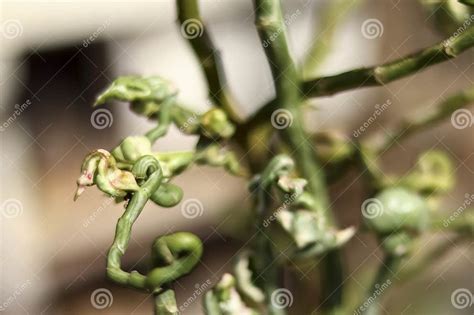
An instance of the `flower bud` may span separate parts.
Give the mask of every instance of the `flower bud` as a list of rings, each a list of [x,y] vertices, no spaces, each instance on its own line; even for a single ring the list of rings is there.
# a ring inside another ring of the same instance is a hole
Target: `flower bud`
[[[409,230],[416,231],[421,231],[427,227],[429,220],[429,208],[427,202],[420,195],[405,188],[399,187],[393,187],[383,190],[373,198],[373,204],[368,204],[364,205],[362,210],[364,215],[365,223],[368,227],[380,234],[387,234],[399,231]],[[368,209],[368,207],[373,207],[377,209]]]
[[[229,120],[225,112],[219,108],[215,108],[210,110],[201,116],[201,127],[203,130],[204,135],[206,135],[212,138],[228,138],[232,136],[235,131],[235,127]]]
[[[138,160],[142,156],[151,154],[151,145],[150,141],[147,137],[141,136],[131,136],[124,139],[119,146],[115,148],[112,152],[113,157],[119,161],[123,162],[132,163]]]

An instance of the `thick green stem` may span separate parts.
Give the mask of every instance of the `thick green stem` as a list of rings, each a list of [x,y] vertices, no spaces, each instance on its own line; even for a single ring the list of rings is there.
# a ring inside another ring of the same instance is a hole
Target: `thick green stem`
[[[292,151],[291,153],[295,158],[298,169],[308,180],[309,187],[317,199],[318,203],[317,208],[318,211],[327,211],[328,199],[323,174],[316,160],[311,143],[308,139],[309,137],[304,130],[302,113],[299,107],[301,100],[301,96],[298,88],[299,82],[299,75],[290,53],[285,32],[285,26],[279,1],[271,0],[255,0],[256,21],[256,25],[259,32],[260,38],[263,43],[269,43],[263,45],[270,65],[275,86],[276,94],[275,107],[286,110],[290,115],[289,119],[291,123],[285,128],[281,129],[281,133],[285,141]]]
[[[214,45],[212,40],[200,15],[199,8],[197,0],[177,0],[178,19],[181,24],[181,31],[183,36],[187,38],[200,62],[202,68],[209,88],[209,97],[219,106],[225,110],[233,122],[239,122],[242,120],[234,107],[236,103],[234,98],[231,93],[228,86],[219,51]]]

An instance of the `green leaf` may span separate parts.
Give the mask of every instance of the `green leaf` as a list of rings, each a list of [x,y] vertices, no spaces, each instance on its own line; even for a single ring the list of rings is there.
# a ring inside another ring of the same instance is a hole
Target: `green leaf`
[[[149,115],[159,110],[157,106],[165,100],[176,95],[178,90],[168,81],[158,76],[143,77],[137,76],[122,76],[113,81],[111,85],[103,92],[98,97],[94,105],[100,105],[112,100],[125,101],[136,104],[133,109],[142,114]]]

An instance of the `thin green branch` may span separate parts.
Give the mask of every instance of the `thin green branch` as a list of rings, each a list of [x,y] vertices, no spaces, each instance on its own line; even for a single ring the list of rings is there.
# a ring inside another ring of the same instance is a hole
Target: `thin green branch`
[[[474,86],[472,86],[448,97],[448,98],[436,105],[431,110],[425,110],[419,115],[412,117],[408,117],[403,120],[391,131],[378,134],[378,138],[383,137],[380,143],[376,144],[379,151],[385,151],[398,141],[402,140],[420,131],[431,127],[449,117],[457,110],[474,103]]]
[[[450,38],[429,48],[422,50],[416,53],[389,63],[374,67],[357,69],[332,76],[317,78],[304,82],[302,86],[305,96],[310,97],[316,97],[330,95],[350,89],[383,85],[425,69],[432,65],[440,63],[456,57],[464,51],[474,45],[474,27],[470,27],[462,33],[455,37]]]
[[[229,89],[222,63],[219,51],[215,46],[200,15],[199,8],[197,0],[176,0],[177,7],[178,19],[181,24],[181,31],[183,36],[187,38],[200,62],[202,68],[209,88],[209,96],[212,101],[227,112],[233,122],[241,122],[242,120],[235,108],[236,101]]]
[[[266,54],[268,58],[274,81],[276,93],[275,108],[285,109],[290,116],[289,120],[293,122],[286,128],[281,129],[281,133],[284,140],[291,149],[297,163],[299,170],[308,180],[309,186],[312,192],[318,200],[317,211],[325,212],[329,203],[322,171],[314,157],[313,149],[311,144],[308,140],[309,136],[305,133],[303,125],[303,118],[299,106],[301,102],[301,96],[298,88],[299,82],[299,75],[290,53],[285,32],[285,26],[279,1],[269,0],[255,0],[256,24],[262,42],[268,42],[268,45],[263,45]]]
[[[352,8],[362,1],[360,0],[331,0],[326,6],[317,24],[317,28],[319,32],[317,36],[314,40],[305,59],[302,67],[303,77],[307,78],[316,76],[318,69],[325,59],[331,50],[331,48],[335,33],[340,25],[345,19]]]
[[[456,57],[466,50],[474,46],[474,27],[470,27],[456,37],[446,39],[442,42],[413,54],[383,65],[372,67],[352,70],[337,75],[317,78],[303,82],[301,86],[303,93],[303,97],[316,97],[327,96],[357,88],[380,86],[413,74],[423,70],[431,66],[451,59]],[[267,121],[273,111],[276,107],[276,100],[272,100],[263,106],[246,122],[244,127],[240,128],[241,133],[250,132],[256,126]]]

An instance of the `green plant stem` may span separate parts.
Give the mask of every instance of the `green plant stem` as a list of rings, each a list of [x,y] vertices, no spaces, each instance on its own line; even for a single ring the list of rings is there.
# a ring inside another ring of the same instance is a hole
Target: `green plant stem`
[[[407,76],[414,74],[431,66],[454,58],[466,50],[474,46],[474,27],[471,26],[458,36],[444,41],[433,46],[391,62],[378,66],[366,68],[356,69],[332,76],[319,77],[302,82],[300,88],[303,92],[302,97],[308,97],[306,98],[327,96],[357,88],[379,86],[384,85]],[[241,129],[241,132],[251,132],[255,126],[267,121],[273,111],[276,107],[276,100],[271,100],[263,106],[254,114],[250,117]]]
[[[131,235],[131,230],[134,223],[142,211],[146,203],[153,193],[159,186],[163,179],[161,169],[151,175],[144,185],[142,185],[138,191],[134,193],[127,206],[126,210],[117,223],[115,235],[113,243],[108,252],[107,257],[107,275],[109,279],[119,284],[142,290],[147,290],[146,285],[146,277],[134,270],[130,273],[121,269],[121,260],[127,249]]]
[[[281,130],[282,137],[291,150],[300,173],[307,177],[309,189],[315,197],[315,211],[319,212],[329,221],[333,221],[332,214],[329,210],[329,202],[324,175],[318,161],[316,160],[314,150],[304,130],[304,124],[302,114],[300,110],[301,96],[298,88],[299,82],[299,75],[290,53],[280,4],[279,0],[255,0],[254,5],[256,13],[256,24],[261,41],[268,44],[263,46],[270,65],[276,92],[275,107],[287,110],[291,114],[293,121],[288,127]],[[327,282],[323,283],[328,296],[323,300],[329,303],[326,306],[328,313],[332,313],[342,301],[342,281],[343,281],[340,255],[338,251],[334,251],[325,257],[323,262],[328,268]]]
[[[174,291],[171,289],[165,289],[165,290],[153,294],[154,302],[154,315],[174,315],[179,314]]]
[[[428,48],[408,56],[380,66],[357,69],[332,76],[317,78],[304,82],[302,86],[305,95],[309,97],[315,97],[328,95],[356,88],[376,86],[383,85],[425,69],[430,66],[456,57],[464,51],[474,45],[474,27],[470,27],[456,37],[451,38]]]
[[[380,309],[378,301],[387,290],[389,286],[393,285],[393,280],[394,276],[398,271],[399,266],[401,262],[401,258],[396,256],[391,255],[387,255],[384,260],[380,266],[378,271],[368,291],[367,291],[363,301],[362,300],[360,304],[355,313],[357,314],[376,315],[380,314]],[[366,306],[363,304],[365,303],[369,304]]]
[[[268,58],[274,81],[276,93],[275,107],[287,110],[291,115],[293,121],[288,127],[281,130],[282,137],[293,152],[292,152],[299,170],[308,180],[309,187],[318,200],[318,211],[325,211],[328,204],[328,199],[323,175],[317,161],[315,160],[312,146],[304,130],[302,112],[298,109],[301,102],[301,96],[298,88],[299,76],[295,65],[290,54],[285,33],[285,26],[279,1],[271,0],[255,0],[256,24],[262,42],[270,42],[263,47]],[[275,38],[274,34],[279,34]],[[269,39],[274,37],[274,41]]]
[[[362,1],[360,0],[331,0],[326,6],[317,25],[317,29],[320,31],[314,40],[305,59],[302,67],[303,77],[306,78],[313,77],[317,75],[319,68],[331,50],[331,48],[335,33],[340,25],[345,19],[352,8]]]
[[[209,88],[209,98],[228,113],[230,120],[237,123],[242,121],[242,120],[234,107],[236,103],[235,99],[229,89],[222,63],[219,50],[214,45],[212,40],[200,15],[198,1],[196,0],[176,0],[178,19],[184,29],[187,23],[193,23],[196,27],[197,33],[190,36],[186,36],[200,62],[202,68]]]
[[[455,94],[450,96],[445,100],[435,106],[432,111],[425,110],[417,116],[406,118],[399,123],[392,131],[380,133],[376,136],[384,138],[379,144],[375,143],[378,151],[385,151],[394,145],[398,141],[402,140],[420,131],[430,127],[442,121],[446,118],[451,116],[455,111],[474,103],[474,86],[472,86]]]

